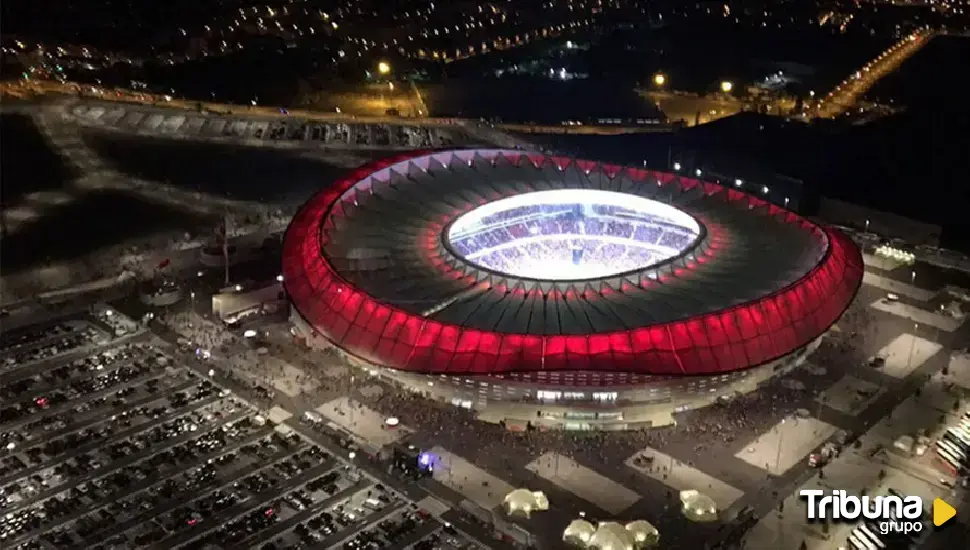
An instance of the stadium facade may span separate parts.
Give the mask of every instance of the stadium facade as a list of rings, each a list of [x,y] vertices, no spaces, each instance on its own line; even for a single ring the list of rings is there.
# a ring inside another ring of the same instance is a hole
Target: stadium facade
[[[479,149],[437,152],[413,152],[367,165],[312,197],[293,218],[284,240],[283,283],[292,303],[293,333],[308,345],[331,348],[368,372],[514,427],[530,423],[580,429],[619,429],[670,422],[673,411],[699,407],[752,390],[799,363],[846,310],[861,285],[863,265],[859,251],[845,235],[731,187],[667,173],[508,150]]]

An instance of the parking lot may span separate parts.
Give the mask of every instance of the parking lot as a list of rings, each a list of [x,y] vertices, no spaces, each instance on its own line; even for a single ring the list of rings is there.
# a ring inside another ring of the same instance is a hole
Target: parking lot
[[[485,550],[484,546],[467,538],[463,535],[457,532],[449,526],[445,525],[440,529],[433,532],[408,547],[413,550]]]
[[[3,333],[0,337],[0,375],[15,369],[24,368],[53,357],[80,351],[107,341],[110,337],[105,331],[89,323],[79,320],[67,320],[50,323],[39,327],[32,327],[28,330]]]
[[[101,311],[6,332],[0,340],[0,547],[5,549],[86,548],[100,550],[145,547],[194,549],[213,548],[405,548],[441,527],[409,501],[285,425],[275,426],[257,409],[210,381],[188,353],[143,334],[120,330]]]

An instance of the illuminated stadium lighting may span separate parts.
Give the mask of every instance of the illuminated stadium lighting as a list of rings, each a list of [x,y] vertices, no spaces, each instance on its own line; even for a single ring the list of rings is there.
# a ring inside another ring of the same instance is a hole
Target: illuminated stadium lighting
[[[692,216],[670,205],[630,194],[590,189],[561,189],[520,194],[481,206],[457,218],[448,230],[447,241],[457,255],[488,270],[531,279],[554,280],[575,280],[594,279],[645,268],[681,254],[701,233],[700,226]]]

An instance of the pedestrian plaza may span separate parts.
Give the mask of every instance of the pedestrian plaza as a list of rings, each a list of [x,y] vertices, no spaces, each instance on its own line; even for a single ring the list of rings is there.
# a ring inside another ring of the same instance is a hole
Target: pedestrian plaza
[[[559,453],[551,452],[542,455],[527,465],[526,469],[574,494],[611,514],[620,514],[640,499],[639,494]]]
[[[774,475],[781,475],[802,460],[837,431],[837,427],[814,418],[805,418],[789,417],[781,421],[772,428],[747,445],[734,456]]]

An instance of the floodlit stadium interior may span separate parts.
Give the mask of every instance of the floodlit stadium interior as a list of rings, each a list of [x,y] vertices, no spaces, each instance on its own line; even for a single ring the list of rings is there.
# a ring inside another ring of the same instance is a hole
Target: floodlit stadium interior
[[[409,154],[368,165],[313,197],[293,219],[284,244],[284,271],[294,336],[309,346],[329,349],[364,371],[440,401],[476,411],[478,418],[514,429],[546,425],[575,430],[625,430],[674,423],[673,414],[749,393],[803,362],[850,303],[861,285],[862,261],[857,248],[844,235],[733,189],[676,175],[503,150],[464,150]]]
[[[542,280],[580,280],[600,278],[646,268],[681,254],[691,246],[701,234],[701,227],[692,216],[667,204],[633,195],[592,189],[559,189],[516,195],[483,205],[457,218],[446,231],[447,242],[457,255],[485,269],[522,278]]]

